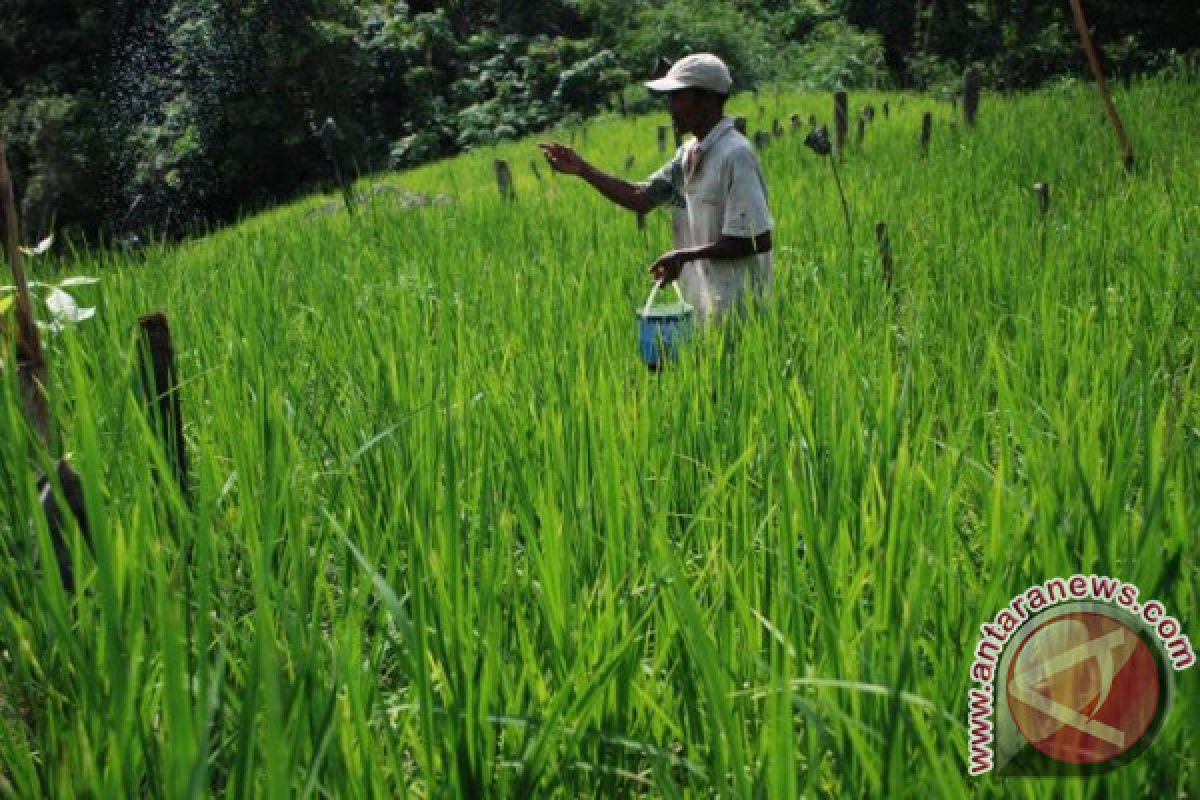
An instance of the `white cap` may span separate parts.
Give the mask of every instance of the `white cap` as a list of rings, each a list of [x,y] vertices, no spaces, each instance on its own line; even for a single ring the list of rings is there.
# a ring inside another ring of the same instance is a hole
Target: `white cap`
[[[732,85],[732,81],[729,70],[721,59],[709,53],[699,53],[685,56],[674,63],[665,76],[659,79],[646,82],[644,85],[652,91],[668,92],[689,88],[703,89],[724,95],[728,94]]]

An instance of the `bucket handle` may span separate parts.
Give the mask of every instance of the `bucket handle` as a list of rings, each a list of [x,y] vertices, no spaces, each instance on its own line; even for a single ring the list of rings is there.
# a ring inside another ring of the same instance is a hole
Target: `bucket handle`
[[[655,298],[662,285],[662,280],[660,279],[655,281],[646,302],[642,312],[643,316],[648,315],[653,304]],[[671,285],[673,286],[680,301],[686,303],[686,301],[678,285],[678,281],[673,281]]]

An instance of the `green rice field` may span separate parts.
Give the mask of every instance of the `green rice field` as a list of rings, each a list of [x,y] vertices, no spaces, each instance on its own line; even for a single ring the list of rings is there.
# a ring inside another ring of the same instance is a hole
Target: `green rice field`
[[[696,336],[674,368],[654,375],[639,360],[635,312],[650,289],[645,267],[672,244],[667,212],[652,213],[645,228],[576,179],[552,175],[531,139],[359,183],[366,199],[349,215],[336,193],[277,208],[210,235],[128,256],[56,249],[26,265],[39,281],[86,274],[101,281],[69,290],[97,315],[46,339],[57,428],[83,481],[92,546],[70,529],[77,581],[63,590],[35,485],[47,457],[34,451],[11,369],[0,382],[0,797],[679,798],[1200,797],[1200,669],[1178,672],[1168,719],[1149,751],[1115,773],[1087,778],[1019,779],[967,775],[967,699],[979,627],[1030,585],[1077,573],[1116,576],[1161,602],[1194,640],[1200,636],[1200,200],[1200,82],[1187,74],[1135,81],[1115,93],[1138,156],[1129,176],[1093,85],[1075,82],[1030,94],[985,94],[977,127],[967,128],[952,103],[915,94],[851,92],[852,121],[866,103],[877,109],[860,142],[854,122],[838,170],[852,221],[848,234],[830,162],[802,146],[810,113],[832,126],[833,98],[772,88],[735,97],[730,110],[761,131],[778,118],[785,132],[761,152],[775,221],[775,289],[768,308],[742,323]],[[165,312],[176,344],[190,473],[188,495],[154,473],[166,465],[138,386],[138,315]],[[655,139],[666,109],[638,118],[610,115],[552,133],[602,168],[639,180],[663,163]],[[493,158],[511,161],[517,199],[505,203],[493,180]],[[895,267],[886,286],[874,229],[886,222]],[[927,155],[917,145],[923,111],[934,115]],[[1041,214],[1033,185],[1049,184],[1051,207]]]

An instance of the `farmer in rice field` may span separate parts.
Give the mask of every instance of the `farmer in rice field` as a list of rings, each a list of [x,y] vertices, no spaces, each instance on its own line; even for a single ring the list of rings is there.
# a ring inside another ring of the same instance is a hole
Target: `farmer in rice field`
[[[665,284],[678,279],[685,298],[695,307],[701,320],[712,320],[742,309],[769,294],[772,280],[772,220],[764,177],[752,146],[723,111],[733,83],[727,66],[715,55],[703,53],[686,56],[672,65],[664,77],[645,83],[650,90],[666,94],[675,130],[695,136],[678,148],[672,159],[642,183],[631,183],[595,168],[569,147],[559,143],[540,144],[553,170],[582,178],[612,202],[641,214],[665,204],[676,210],[675,249],[661,255],[649,268],[650,273]]]

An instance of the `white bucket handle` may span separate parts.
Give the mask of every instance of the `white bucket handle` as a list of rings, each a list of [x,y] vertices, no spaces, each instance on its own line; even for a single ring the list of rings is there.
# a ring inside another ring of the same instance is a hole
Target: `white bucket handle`
[[[653,304],[655,298],[662,285],[662,280],[660,279],[655,281],[643,309],[642,314],[644,316],[648,315]],[[676,280],[670,284],[674,287],[678,297],[681,302],[686,303],[681,291]]]

